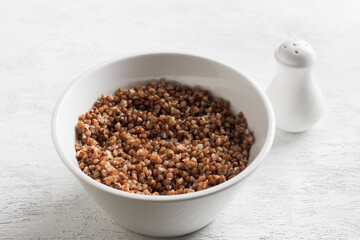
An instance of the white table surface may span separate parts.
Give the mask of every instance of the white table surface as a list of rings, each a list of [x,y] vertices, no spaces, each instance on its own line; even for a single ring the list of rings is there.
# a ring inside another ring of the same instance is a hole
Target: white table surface
[[[118,55],[144,51],[181,50],[213,56],[230,63],[253,77],[263,88],[267,87],[275,73],[276,66],[273,54],[275,47],[283,41],[293,37],[303,38],[313,46],[318,55],[314,73],[326,99],[326,110],[323,120],[312,130],[301,134],[293,134],[277,131],[273,148],[257,171],[253,174],[236,199],[220,214],[219,218],[202,230],[180,238],[188,239],[360,239],[360,4],[355,1],[227,1],[190,0],[182,1],[94,1],[24,1],[2,0],[0,4],[0,226],[0,239],[149,239],[127,230],[113,222],[94,202],[61,162],[53,147],[50,132],[50,120],[53,107],[60,94],[73,79],[93,65]]]

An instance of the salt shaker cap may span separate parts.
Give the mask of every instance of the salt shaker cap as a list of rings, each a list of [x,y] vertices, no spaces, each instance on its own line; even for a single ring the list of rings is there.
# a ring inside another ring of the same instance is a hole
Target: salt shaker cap
[[[276,49],[275,54],[275,58],[281,63],[287,66],[298,68],[301,68],[309,66],[313,64],[315,60],[316,56],[316,55],[312,47],[308,43],[303,40],[299,39],[295,39],[293,40],[289,40],[284,42]]]

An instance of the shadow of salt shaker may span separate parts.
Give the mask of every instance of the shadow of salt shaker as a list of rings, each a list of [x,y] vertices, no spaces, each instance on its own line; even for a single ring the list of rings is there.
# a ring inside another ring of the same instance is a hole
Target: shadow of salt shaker
[[[324,102],[322,94],[312,74],[312,66],[315,60],[316,54],[310,45],[303,40],[298,39],[286,41],[279,46],[275,52],[275,57],[278,63],[278,72],[267,90],[267,94],[272,104],[275,115],[276,125],[279,129],[289,132],[301,132],[307,130],[316,124],[320,119],[322,115],[324,106]]]

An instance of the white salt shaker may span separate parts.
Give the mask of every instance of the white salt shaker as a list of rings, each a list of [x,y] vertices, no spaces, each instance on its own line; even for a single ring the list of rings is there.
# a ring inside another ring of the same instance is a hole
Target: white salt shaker
[[[302,39],[285,41],[275,50],[275,57],[278,63],[278,71],[267,92],[269,98],[272,104],[274,110],[277,127],[282,130],[290,132],[301,132],[310,128],[318,122],[322,116],[324,103],[322,94],[315,80],[312,75],[312,64],[314,63],[316,54],[310,45]]]

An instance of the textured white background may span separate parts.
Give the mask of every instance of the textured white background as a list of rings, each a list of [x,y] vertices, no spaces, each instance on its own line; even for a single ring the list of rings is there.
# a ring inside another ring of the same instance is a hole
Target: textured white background
[[[231,63],[254,78],[263,88],[267,88],[277,68],[272,54],[277,45],[291,37],[302,37],[313,46],[318,55],[314,73],[326,99],[326,111],[323,119],[313,130],[300,134],[291,134],[278,131],[273,148],[260,167],[250,178],[240,195],[220,215],[218,219],[205,228],[182,239],[360,239],[360,3],[355,1],[230,1],[198,1],[192,0],[178,1],[25,1],[1,0],[0,5],[0,227],[0,239],[148,239],[116,225],[91,199],[61,162],[54,150],[50,134],[50,120],[53,107],[64,88],[77,76],[95,64],[118,55],[141,51],[170,50],[184,50],[213,56]]]

